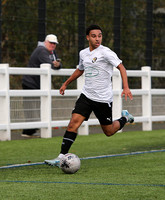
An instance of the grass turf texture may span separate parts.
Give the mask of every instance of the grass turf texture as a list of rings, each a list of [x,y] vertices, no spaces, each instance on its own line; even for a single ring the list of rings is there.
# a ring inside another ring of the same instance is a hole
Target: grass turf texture
[[[165,191],[165,172],[164,168],[165,164],[165,152],[159,152],[155,153],[152,153],[136,155],[86,160],[82,160],[80,170],[75,174],[71,175],[65,174],[58,168],[45,165],[41,165],[22,167],[7,169],[0,169],[0,195],[2,200],[14,200],[49,199],[78,200],[76,199],[87,200],[128,200],[132,199],[137,200],[147,200],[164,199]],[[165,130],[158,130],[160,131],[138,132],[140,131],[132,132],[118,133],[112,137],[107,138],[104,134],[95,134],[87,136],[79,136],[69,152],[74,153],[81,157],[126,153],[140,151],[146,151],[156,149],[165,149]],[[58,155],[61,145],[62,137],[56,137],[49,139],[38,139],[11,141],[0,142],[0,166],[11,164],[25,163],[30,162],[42,162],[46,159],[52,159]]]

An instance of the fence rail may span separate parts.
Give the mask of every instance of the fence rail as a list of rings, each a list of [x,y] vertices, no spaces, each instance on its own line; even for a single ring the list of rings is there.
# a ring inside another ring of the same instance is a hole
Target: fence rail
[[[69,76],[73,73],[75,69],[68,69],[52,70],[49,64],[42,64],[41,68],[37,69],[31,68],[9,67],[9,64],[0,64],[0,130],[0,141],[11,140],[11,130],[20,129],[37,128],[41,129],[41,138],[48,138],[52,137],[52,127],[64,127],[68,125],[69,119],[65,120],[52,120],[52,103],[51,101],[52,97],[60,97],[59,90],[51,90],[51,76]],[[132,94],[135,96],[142,96],[142,116],[135,116],[135,123],[142,123],[142,130],[152,130],[152,122],[165,121],[165,115],[152,116],[152,95],[165,95],[165,89],[151,89],[151,77],[165,77],[165,71],[152,71],[150,67],[145,66],[138,70],[128,70],[127,73],[128,77],[141,77],[141,89],[131,89]],[[30,122],[20,122],[16,123],[11,122],[10,103],[10,97],[40,97],[41,101],[40,108],[40,114],[41,118],[40,121]],[[9,83],[10,75],[24,75],[22,74],[40,75],[41,79],[41,90],[10,90]],[[113,111],[113,118],[115,119],[120,118],[121,113],[123,105],[122,104],[121,94],[122,90],[122,82],[119,71],[115,68],[113,76],[113,90],[114,94]],[[84,82],[84,76],[82,76],[77,79],[77,89],[70,89],[66,90],[65,95],[67,97],[73,96],[77,97],[81,92],[82,87]],[[99,123],[95,117],[94,119],[89,119],[86,123],[85,121],[79,129],[79,134],[84,135],[89,135],[89,125],[98,125]]]

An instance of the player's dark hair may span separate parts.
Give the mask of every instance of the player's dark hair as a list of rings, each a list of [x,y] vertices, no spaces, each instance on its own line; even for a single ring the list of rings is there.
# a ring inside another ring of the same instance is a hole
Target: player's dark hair
[[[86,29],[86,35],[89,35],[90,31],[93,30],[101,30],[102,33],[102,29],[97,25],[93,25],[95,24],[91,25]]]

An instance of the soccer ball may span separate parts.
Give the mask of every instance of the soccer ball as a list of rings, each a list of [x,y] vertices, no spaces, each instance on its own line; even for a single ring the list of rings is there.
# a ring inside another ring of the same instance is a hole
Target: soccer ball
[[[64,173],[69,174],[73,174],[77,172],[80,168],[81,163],[79,157],[77,155],[70,153],[68,153],[64,155],[60,161],[60,167]]]

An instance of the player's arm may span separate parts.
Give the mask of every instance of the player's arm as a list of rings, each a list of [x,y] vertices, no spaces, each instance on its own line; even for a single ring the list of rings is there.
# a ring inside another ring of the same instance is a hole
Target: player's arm
[[[123,91],[121,95],[122,98],[124,94],[125,96],[125,100],[127,100],[127,95],[132,101],[133,97],[128,85],[128,80],[126,70],[124,66],[122,65],[124,64],[119,64],[117,67],[120,72],[122,78],[123,84]]]
[[[71,82],[75,80],[83,74],[84,70],[80,70],[77,68],[74,72],[63,84],[60,89],[60,94],[63,95],[64,95],[64,92],[66,88]]]

